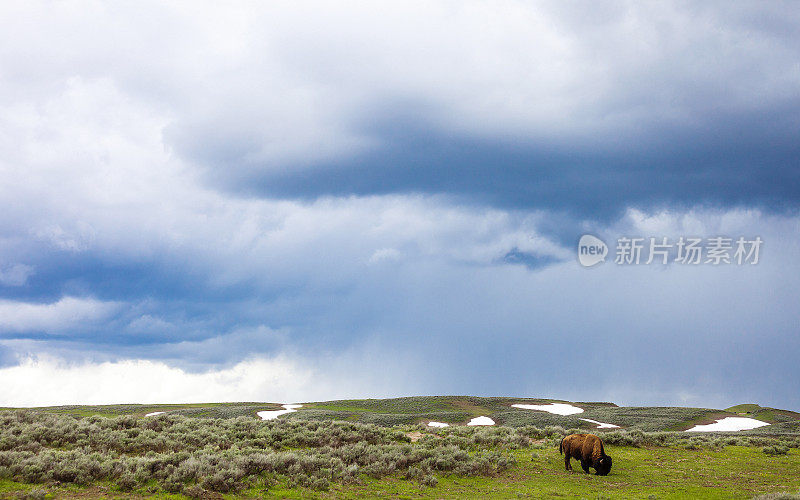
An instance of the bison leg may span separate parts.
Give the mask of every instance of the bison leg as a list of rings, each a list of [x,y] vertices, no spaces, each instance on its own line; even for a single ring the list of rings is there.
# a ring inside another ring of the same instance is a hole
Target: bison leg
[[[565,467],[566,471],[572,471],[570,456],[567,452],[565,455]]]
[[[586,474],[589,474],[590,473],[588,461],[584,460],[581,460],[581,466],[583,470]]]

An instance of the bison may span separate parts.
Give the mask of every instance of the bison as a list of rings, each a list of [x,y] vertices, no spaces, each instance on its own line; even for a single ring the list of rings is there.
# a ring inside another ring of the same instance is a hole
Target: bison
[[[565,455],[565,467],[567,471],[572,471],[571,458],[574,458],[580,461],[583,471],[588,474],[590,467],[596,469],[596,475],[604,476],[608,474],[612,465],[612,461],[611,457],[605,454],[602,440],[594,434],[571,434],[562,439],[559,446],[559,451]]]

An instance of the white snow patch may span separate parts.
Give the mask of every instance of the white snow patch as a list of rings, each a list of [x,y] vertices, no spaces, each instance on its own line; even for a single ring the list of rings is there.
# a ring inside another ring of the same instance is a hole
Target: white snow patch
[[[278,418],[281,415],[297,411],[296,409],[303,406],[300,404],[285,404],[281,406],[283,406],[284,410],[266,411],[257,412],[257,415],[263,419],[261,420],[270,420]]]
[[[486,416],[480,416],[472,419],[467,425],[470,426],[486,426],[495,425],[495,422],[490,418]]]
[[[767,423],[756,419],[744,417],[726,417],[722,419],[718,419],[715,423],[704,425],[697,425],[685,432],[703,432],[726,431],[734,431],[747,430],[769,425],[771,425]]]
[[[617,425],[606,423],[599,422],[591,419],[581,418],[580,420],[586,421],[591,423],[596,424],[598,429],[611,428],[619,428],[619,426]]]
[[[441,422],[438,422],[432,421],[427,424],[430,427],[440,427],[440,428],[449,426],[449,424]]]
[[[163,411],[155,411],[157,412],[152,412],[145,415],[145,417],[149,417],[158,415],[166,413]]]
[[[546,405],[513,404],[512,407],[532,410],[543,411],[560,415],[570,415],[584,412],[583,409],[569,404],[561,403],[553,403]]]

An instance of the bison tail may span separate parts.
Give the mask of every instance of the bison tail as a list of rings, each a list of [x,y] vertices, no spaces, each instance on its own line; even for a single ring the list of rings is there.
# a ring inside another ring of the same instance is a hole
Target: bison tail
[[[563,454],[563,442],[565,438],[562,438],[562,439],[559,444],[559,450],[560,454]]]

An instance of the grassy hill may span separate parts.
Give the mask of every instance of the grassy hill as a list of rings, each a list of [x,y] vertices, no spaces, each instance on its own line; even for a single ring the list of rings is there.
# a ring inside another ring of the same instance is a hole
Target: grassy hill
[[[315,420],[340,420],[388,426],[417,424],[432,421],[445,422],[453,425],[466,424],[472,417],[489,416],[499,425],[518,427],[531,425],[542,427],[555,425],[570,428],[589,430],[596,429],[596,425],[580,419],[587,419],[614,424],[624,429],[652,432],[659,431],[683,431],[695,425],[708,423],[727,416],[745,416],[768,422],[770,426],[740,432],[765,435],[800,433],[800,413],[748,404],[735,406],[724,410],[720,409],[684,407],[621,407],[609,402],[573,402],[561,400],[532,398],[453,396],[419,396],[384,399],[340,400],[304,403],[297,412],[281,415],[280,419]],[[233,418],[241,416],[255,417],[258,411],[282,409],[281,405],[277,403],[240,402],[236,403],[211,403],[134,405],[64,406],[33,408],[28,410],[84,416],[96,415],[110,417],[122,415],[143,416],[148,413],[162,411],[172,415],[208,418]],[[550,403],[568,403],[583,409],[582,413],[566,416],[525,409],[513,408],[511,404],[531,404],[542,405]]]

